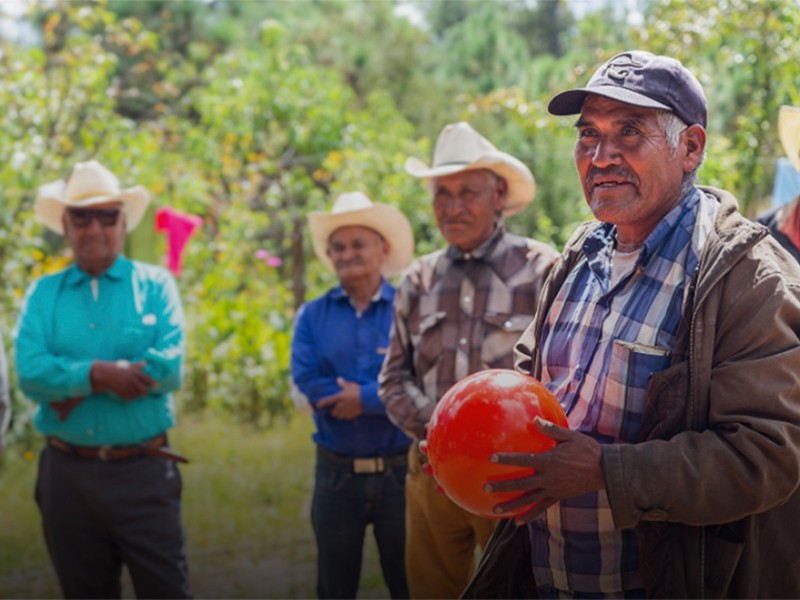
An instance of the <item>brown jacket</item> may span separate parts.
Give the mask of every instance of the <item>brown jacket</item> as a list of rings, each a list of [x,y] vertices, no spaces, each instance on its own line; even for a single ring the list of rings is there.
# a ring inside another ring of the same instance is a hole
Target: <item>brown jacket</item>
[[[767,233],[766,229],[740,216],[734,196],[720,189],[702,188],[721,202],[714,232],[706,243],[688,300],[670,367],[652,376],[648,390],[648,406],[642,422],[644,443],[604,445],[602,458],[607,491],[616,527],[635,527],[639,538],[641,569],[648,596],[682,598],[746,597],[800,597],[800,267]],[[497,528],[464,597],[533,597],[536,593],[528,558],[527,529],[503,520]],[[578,230],[547,280],[536,318],[517,344],[516,368],[539,377],[542,365],[537,345],[545,313],[581,254],[582,241],[592,224]]]

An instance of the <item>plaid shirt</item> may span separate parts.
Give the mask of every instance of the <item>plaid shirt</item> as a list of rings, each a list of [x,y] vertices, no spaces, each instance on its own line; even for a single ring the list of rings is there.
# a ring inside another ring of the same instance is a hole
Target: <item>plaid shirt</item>
[[[532,319],[545,278],[558,255],[551,247],[536,241],[509,234],[499,225],[494,234],[476,249],[465,253],[453,246],[419,258],[407,270],[396,292],[394,308],[394,322],[390,346],[379,380],[379,394],[392,421],[418,440],[425,438],[425,427],[439,398],[456,382],[469,374],[491,368],[513,368],[513,346]]]
[[[567,414],[570,428],[590,435],[602,443],[637,443],[650,374],[667,368],[685,301],[704,241],[711,230],[719,203],[695,189],[667,214],[648,237],[635,264],[612,289],[608,289],[616,227],[602,223],[584,242],[584,257],[568,277],[547,314],[542,333],[543,381],[559,398]],[[625,592],[643,590],[634,529],[616,530],[604,490],[557,503],[530,525],[534,575],[542,597],[569,596],[571,592],[618,596]]]

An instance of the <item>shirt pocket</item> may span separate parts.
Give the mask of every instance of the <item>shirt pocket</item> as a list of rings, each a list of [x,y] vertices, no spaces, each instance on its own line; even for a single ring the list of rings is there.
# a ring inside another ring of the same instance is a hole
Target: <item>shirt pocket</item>
[[[516,343],[533,319],[533,315],[523,314],[488,313],[483,317],[484,327],[484,334],[480,352],[483,368],[500,368],[513,369],[513,348]]]
[[[139,360],[143,359],[146,351],[155,345],[156,330],[155,323],[151,324],[137,324],[133,325],[128,323],[119,327],[120,334],[117,338],[116,343],[116,358],[131,360]]]
[[[417,326],[411,333],[412,346],[417,349],[419,372],[423,373],[427,371],[430,366],[436,364],[441,357],[444,349],[444,322],[446,315],[446,311],[436,311],[422,317]]]
[[[641,425],[646,402],[648,384],[653,374],[663,371],[670,365],[671,356],[668,349],[617,339],[613,341],[602,405],[602,413],[599,420],[599,431],[626,442],[636,442],[641,440]]]

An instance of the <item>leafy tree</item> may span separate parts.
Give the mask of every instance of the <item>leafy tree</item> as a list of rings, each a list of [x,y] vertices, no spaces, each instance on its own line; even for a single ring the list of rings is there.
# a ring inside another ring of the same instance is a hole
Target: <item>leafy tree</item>
[[[781,104],[798,104],[800,93],[796,84],[800,77],[800,5],[790,0],[724,0],[719,2],[688,0],[674,0],[670,2],[656,2],[649,6],[645,27],[635,33],[640,43],[656,52],[675,56],[699,74],[709,100],[709,149],[702,175],[706,181],[735,191],[744,211],[753,214],[770,193],[774,174],[775,158],[781,155],[776,128],[778,110]]]

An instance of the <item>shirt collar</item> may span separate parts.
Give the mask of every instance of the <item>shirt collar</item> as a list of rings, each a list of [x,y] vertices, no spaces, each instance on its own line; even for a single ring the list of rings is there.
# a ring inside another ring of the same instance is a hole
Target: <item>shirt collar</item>
[[[467,251],[464,251],[453,245],[449,245],[445,253],[446,257],[453,261],[462,260],[482,260],[488,257],[497,246],[499,240],[503,237],[504,231],[504,226],[502,222],[498,222],[492,235],[486,240],[475,248]]]
[[[376,292],[371,299],[371,302],[375,302],[383,300],[391,302],[393,299],[391,285],[381,276],[381,284]],[[331,291],[331,297],[336,300],[347,299],[349,302],[349,296],[340,284]]]
[[[106,278],[113,280],[122,280],[126,272],[130,267],[130,261],[120,254],[108,269],[98,277],[101,279]],[[68,269],[65,275],[65,285],[76,286],[81,284],[85,281],[95,278],[94,276],[87,273],[79,268],[77,264],[73,264]]]
[[[700,200],[700,191],[694,186],[668,214],[663,217],[645,240],[639,258],[639,263],[646,264],[652,255],[656,254],[664,241],[670,237],[671,233],[677,226],[686,225],[692,226],[693,222],[684,224],[685,218],[693,213],[694,208]],[[609,223],[601,223],[586,239],[583,246],[584,252],[590,260],[597,258],[602,253],[609,256],[616,237],[616,226]]]

